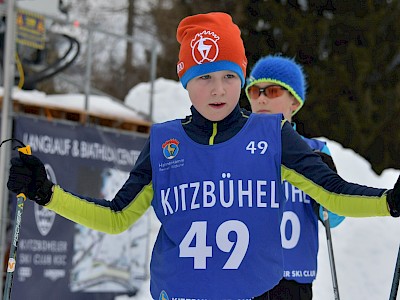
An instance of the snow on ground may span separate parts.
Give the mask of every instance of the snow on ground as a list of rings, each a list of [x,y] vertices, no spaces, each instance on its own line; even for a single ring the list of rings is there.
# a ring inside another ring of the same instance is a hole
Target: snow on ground
[[[162,122],[178,118],[183,118],[188,115],[190,115],[190,107],[191,105],[187,91],[183,88],[180,82],[175,81],[162,78],[160,78],[155,81],[154,85],[153,118],[154,122]],[[149,83],[140,83],[133,88],[128,94],[125,99],[125,103],[136,110],[148,115],[150,114],[150,107],[149,103],[151,87]]]

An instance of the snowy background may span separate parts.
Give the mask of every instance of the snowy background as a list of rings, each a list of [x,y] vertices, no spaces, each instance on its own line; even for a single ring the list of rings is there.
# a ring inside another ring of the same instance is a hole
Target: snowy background
[[[400,240],[400,219],[387,218],[348,218],[339,226],[332,230],[332,236],[340,296],[341,299],[388,299],[390,294],[391,286]],[[350,149],[346,149],[336,142],[330,140],[326,137],[321,139],[327,141],[339,173],[345,180],[376,187],[391,188],[400,174],[399,170],[387,169],[380,175],[375,174],[370,165],[366,160]],[[181,118],[189,114],[190,103],[187,93],[181,86],[179,82],[160,78],[155,82],[154,111],[153,120],[159,122],[174,118]],[[325,232],[324,228],[320,224],[320,249],[318,259],[319,266],[317,279],[314,284],[314,300],[325,300],[334,299]],[[59,96],[46,95],[40,92],[26,92],[14,89],[13,96],[19,101],[45,103],[49,105],[57,105],[77,109],[84,109],[84,96],[71,94]],[[89,110],[94,113],[104,113],[116,116],[129,117],[138,117],[137,113],[127,110],[121,105],[101,96],[92,96],[90,100]],[[150,83],[143,83],[134,87],[126,97],[125,103],[137,110],[149,114]],[[152,299],[149,292],[149,280],[144,283],[136,297],[119,296],[115,300],[125,300],[129,299],[142,300]],[[150,243],[153,244],[159,227],[159,223],[152,213],[152,221]]]

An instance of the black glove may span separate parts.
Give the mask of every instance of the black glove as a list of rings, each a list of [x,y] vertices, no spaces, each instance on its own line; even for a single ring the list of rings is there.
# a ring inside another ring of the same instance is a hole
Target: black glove
[[[387,201],[389,208],[390,213],[392,217],[399,217],[400,215],[400,175],[399,177],[393,188],[387,192]]]
[[[41,205],[46,205],[50,200],[52,193],[52,189],[53,183],[47,179],[47,174],[44,165],[36,156],[20,153],[19,157],[15,157],[11,159],[11,164],[9,178],[7,184],[8,189],[16,194],[23,193],[30,199]]]

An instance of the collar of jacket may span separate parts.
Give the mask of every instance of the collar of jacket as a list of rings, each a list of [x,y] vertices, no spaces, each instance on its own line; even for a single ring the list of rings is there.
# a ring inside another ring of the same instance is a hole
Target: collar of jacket
[[[238,104],[234,109],[227,117],[220,121],[214,122],[209,120],[204,117],[192,106],[191,105],[192,118],[191,123],[192,121],[192,125],[194,125],[204,132],[212,132],[213,128],[213,124],[217,123],[217,127],[220,132],[230,129],[241,117],[241,110]]]

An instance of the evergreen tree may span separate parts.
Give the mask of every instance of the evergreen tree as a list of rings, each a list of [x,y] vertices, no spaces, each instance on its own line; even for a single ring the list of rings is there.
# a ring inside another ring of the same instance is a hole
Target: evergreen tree
[[[308,78],[308,94],[305,108],[299,112],[295,119],[299,126],[301,133],[309,137],[325,136],[355,150],[370,161],[375,171],[379,173],[387,167],[400,168],[396,153],[400,146],[399,131],[400,127],[396,119],[400,109],[400,79],[396,75],[400,70],[400,25],[398,21],[400,16],[400,5],[398,1],[309,1],[301,5],[296,1],[249,1],[245,4],[248,17],[241,24],[249,61],[249,70],[258,58],[270,54],[282,54],[294,58],[303,65]]]

